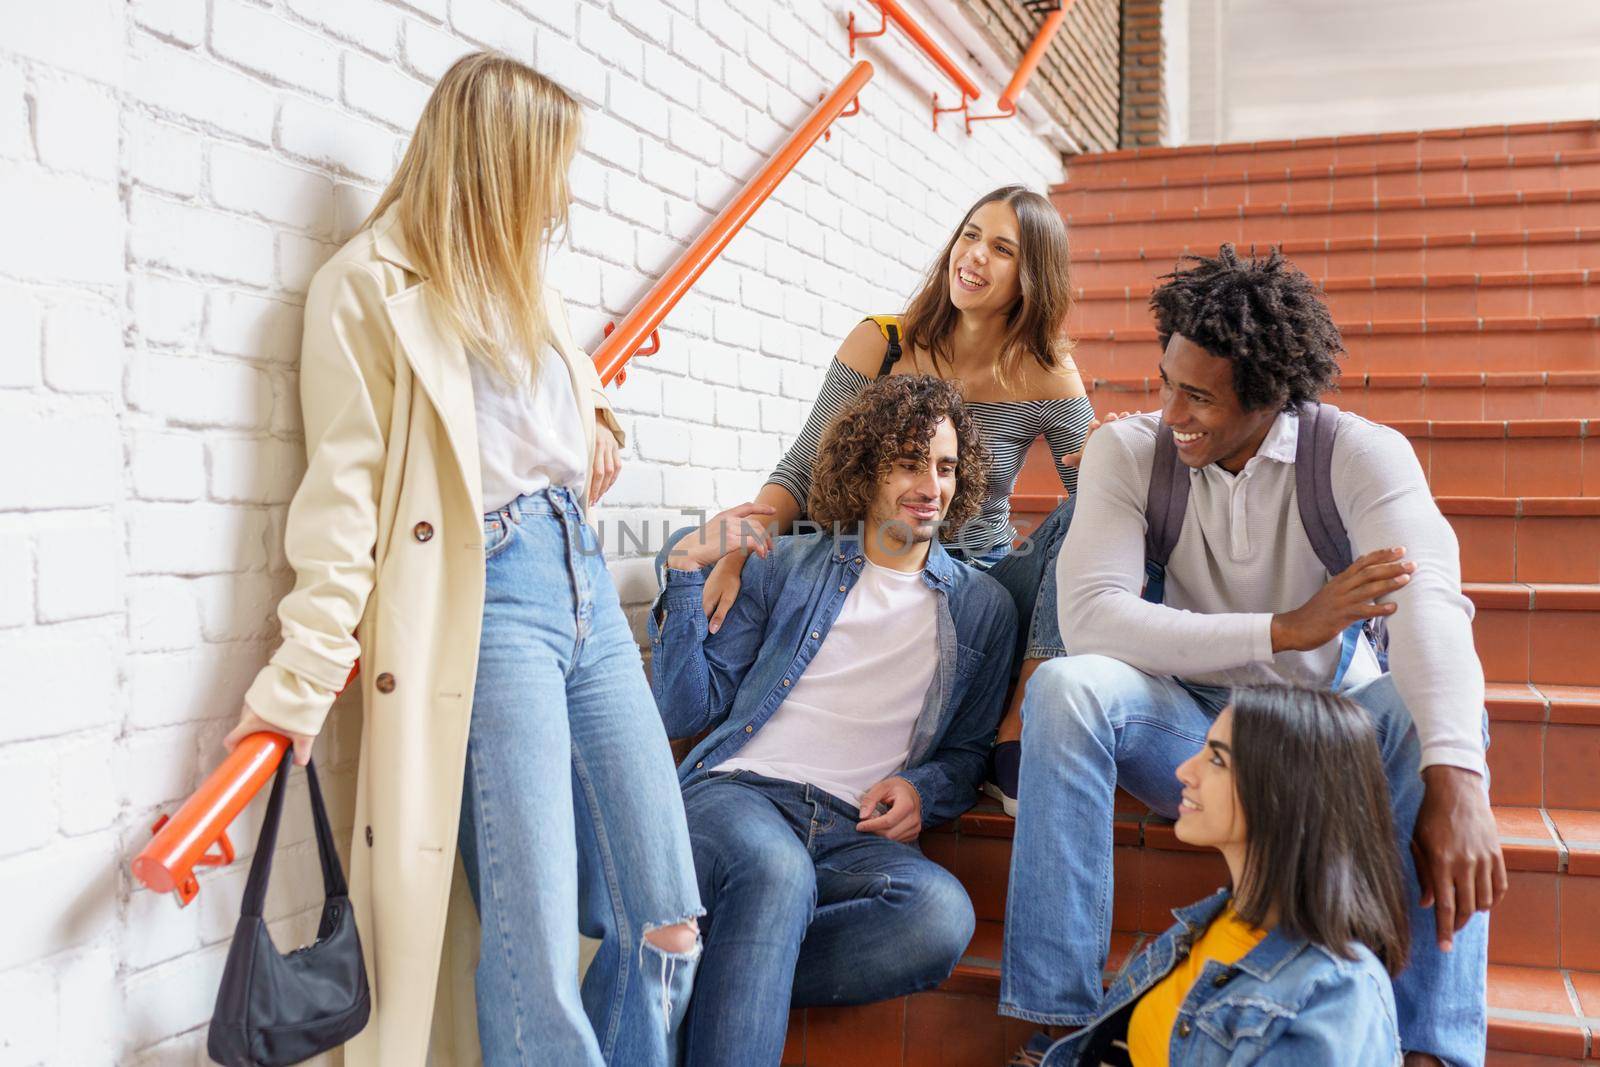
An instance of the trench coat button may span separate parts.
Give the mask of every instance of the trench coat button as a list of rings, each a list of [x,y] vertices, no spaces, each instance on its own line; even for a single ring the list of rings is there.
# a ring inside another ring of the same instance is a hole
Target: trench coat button
[[[365,831],[364,835],[367,846],[370,847],[373,845],[373,832],[370,825],[365,827]]]
[[[430,523],[423,521],[416,524],[413,530],[414,537],[419,542],[429,542],[433,537],[434,533],[434,529]]]
[[[1180,1038],[1186,1038],[1193,1031],[1190,1023],[1187,1019],[1179,1020],[1177,1027],[1177,1033]]]
[[[375,681],[375,688],[381,693],[387,694],[393,692],[396,686],[396,682],[394,676],[390,673],[386,672],[378,675]]]

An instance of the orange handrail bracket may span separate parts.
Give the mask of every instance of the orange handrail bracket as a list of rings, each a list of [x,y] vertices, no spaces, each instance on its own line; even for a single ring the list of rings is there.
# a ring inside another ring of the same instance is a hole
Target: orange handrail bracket
[[[283,734],[268,731],[247,735],[172,816],[161,816],[152,827],[153,838],[131,862],[132,873],[143,886],[158,892],[176,892],[181,907],[191,902],[199,891],[195,867],[229,865],[235,858],[234,848],[226,832],[231,823],[275,773],[290,742]],[[346,689],[360,671],[357,662],[346,679]]]
[[[961,91],[964,97],[976,99],[981,95],[981,89],[939,46],[932,38],[896,0],[869,0],[879,9],[884,23],[878,31],[856,31],[855,26],[855,13],[851,13],[848,20],[849,42],[849,54],[854,57],[856,39],[883,35],[891,22],[898,26],[913,42]]]
[[[728,244],[758,208],[837,117],[843,114],[875,72],[870,62],[862,61],[823,99],[760,170],[665,273],[615,329],[606,335],[592,356],[603,384],[619,379],[627,361]]]
[[[199,891],[194,867],[232,863],[234,851],[226,833],[227,827],[276,771],[289,740],[281,734],[264,732],[247,736],[172,817],[162,816],[154,826],[155,836],[132,862],[133,875],[146,887],[159,892],[175,891],[182,905],[187,905]],[[218,853],[209,852],[213,844],[220,846]]]
[[[1060,29],[1071,6],[1073,0],[1061,0],[1059,7],[1049,13],[1041,24],[1020,61],[1010,81],[997,100],[999,113],[991,115],[965,115],[967,133],[971,134],[971,122],[1010,118],[1016,115],[1016,103],[1025,89],[1050,44]]]

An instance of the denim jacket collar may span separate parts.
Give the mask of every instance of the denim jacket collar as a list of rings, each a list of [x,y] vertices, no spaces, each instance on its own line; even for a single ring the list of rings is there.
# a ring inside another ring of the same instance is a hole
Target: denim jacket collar
[[[1306,941],[1286,935],[1276,927],[1261,942],[1233,966],[1263,981],[1270,981],[1286,965],[1308,946]],[[1189,942],[1205,932],[1231,900],[1231,891],[1224,888],[1211,896],[1191,905],[1173,910],[1172,914],[1186,927],[1190,935]]]
[[[929,553],[923,569],[925,583],[931,588],[948,590],[954,578],[954,568],[959,565],[938,540],[934,539],[930,543]],[[861,534],[853,532],[838,532],[834,538],[834,553],[835,561],[842,564],[852,564],[865,558]],[[860,567],[854,567],[857,573]]]

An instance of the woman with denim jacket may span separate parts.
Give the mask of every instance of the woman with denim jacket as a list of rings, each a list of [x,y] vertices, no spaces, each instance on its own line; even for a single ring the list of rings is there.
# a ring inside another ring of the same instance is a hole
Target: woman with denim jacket
[[[371,1022],[343,1051],[349,1067],[569,1064],[667,1065],[698,957],[700,904],[681,799],[641,660],[587,514],[616,476],[620,433],[590,359],[573,341],[560,294],[547,283],[546,248],[568,213],[568,172],[580,139],[581,107],[562,87],[512,58],[483,51],[462,57],[437,82],[395,176],[360,229],[313,277],[306,304],[299,379],[309,465],[286,517],[285,550],[297,581],[278,609],[284,641],[249,689],[230,744],[257,730],[285,733],[302,763],[359,654],[363,716],[351,855],[351,894],[374,996]],[[602,942],[579,987],[579,928]]]
[[[1374,728],[1363,709],[1331,693],[1282,687],[1238,690],[1210,728],[1205,749],[1177,769],[1184,788],[1175,835],[1188,844],[1219,849],[1229,868],[1231,888],[1174,913],[1179,921],[1125,966],[1088,1027],[1053,1043],[1041,1033],[1011,1061],[1017,1067],[1286,1064],[1295,1067],[1387,1067],[1402,1061],[1390,977],[1403,967],[1409,943],[1397,845]]]

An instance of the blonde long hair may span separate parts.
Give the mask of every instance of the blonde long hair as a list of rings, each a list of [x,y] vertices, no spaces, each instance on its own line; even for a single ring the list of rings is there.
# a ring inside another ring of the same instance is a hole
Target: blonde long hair
[[[363,225],[370,225],[392,205],[399,204],[398,221],[418,269],[428,282],[427,296],[445,326],[458,335],[470,354],[484,361],[509,381],[525,380],[544,345],[552,339],[543,297],[543,255],[551,233],[566,223],[569,207],[568,171],[581,135],[581,107],[564,88],[521,62],[492,52],[475,52],[456,60],[434,88],[396,173]]]

